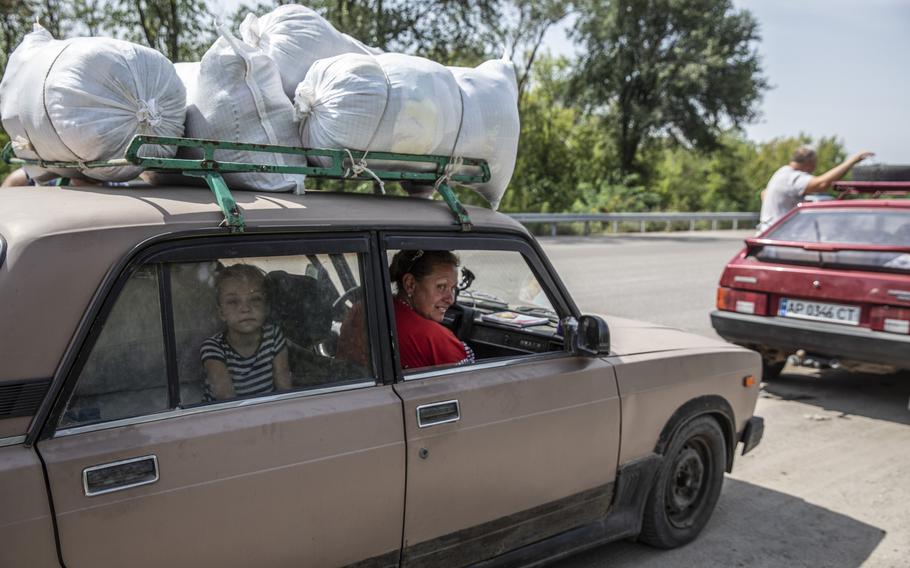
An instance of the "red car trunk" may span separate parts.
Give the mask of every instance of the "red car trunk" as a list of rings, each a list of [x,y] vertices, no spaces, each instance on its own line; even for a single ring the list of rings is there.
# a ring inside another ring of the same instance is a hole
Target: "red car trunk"
[[[746,247],[728,263],[720,279],[717,297],[717,311],[711,313],[712,324],[719,335],[729,341],[758,350],[764,357],[766,374],[779,372],[787,355],[798,352],[845,365],[875,365],[893,368],[910,368],[910,199],[832,201],[800,205],[760,236],[746,240]]]
[[[741,290],[759,292],[768,294],[766,314],[779,314],[781,297],[810,299],[830,303],[837,303],[861,306],[860,325],[868,328],[871,307],[885,305],[910,308],[910,278],[905,274],[878,272],[867,270],[826,268],[821,265],[800,265],[768,262],[759,260],[753,254],[761,245],[750,245],[729,263],[720,280],[720,286]]]

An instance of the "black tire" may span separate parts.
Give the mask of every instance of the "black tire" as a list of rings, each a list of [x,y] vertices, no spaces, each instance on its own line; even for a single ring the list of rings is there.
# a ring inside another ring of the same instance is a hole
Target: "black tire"
[[[706,415],[693,419],[682,426],[674,435],[667,449],[645,506],[642,529],[638,540],[655,547],[668,549],[684,545],[696,538],[711,517],[721,491],[724,476],[726,456],[724,436],[716,420]]]
[[[778,377],[781,373],[786,363],[786,360],[774,362],[763,358],[762,361],[762,380],[765,381],[772,380]]]
[[[910,181],[910,165],[883,165],[877,165],[855,166],[852,170],[852,181]]]

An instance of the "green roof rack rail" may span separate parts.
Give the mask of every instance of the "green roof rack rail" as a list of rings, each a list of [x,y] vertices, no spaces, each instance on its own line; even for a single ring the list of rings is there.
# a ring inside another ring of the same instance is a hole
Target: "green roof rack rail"
[[[298,147],[244,143],[188,138],[138,135],[133,138],[123,158],[104,161],[86,162],[69,162],[17,158],[9,142],[2,150],[2,160],[9,164],[33,165],[45,168],[89,168],[138,166],[150,171],[167,171],[204,179],[214,195],[231,232],[244,232],[245,224],[242,213],[222,175],[226,173],[255,172],[303,174],[307,177],[377,182],[381,193],[384,181],[401,181],[422,182],[435,187],[464,231],[473,227],[468,213],[452,190],[452,183],[464,185],[489,182],[490,170],[486,161],[472,158],[457,158],[439,155],[424,155],[339,149],[307,149]],[[272,154],[283,154],[331,159],[327,167],[264,164],[249,162],[220,161],[215,159],[215,151],[232,150]],[[146,145],[156,145],[201,150],[202,158],[165,158],[141,156],[140,149]],[[366,159],[367,155],[373,161],[429,164],[427,171],[409,171],[384,164],[382,169],[369,169]],[[454,173],[460,166],[467,166],[469,173]]]

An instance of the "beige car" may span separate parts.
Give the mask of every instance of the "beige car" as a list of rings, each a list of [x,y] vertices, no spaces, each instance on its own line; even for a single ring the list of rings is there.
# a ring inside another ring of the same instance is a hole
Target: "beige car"
[[[754,416],[761,362],[753,351],[676,330],[622,319],[582,315],[533,237],[511,218],[485,209],[469,208],[474,230],[462,231],[442,202],[348,194],[236,194],[248,230],[235,234],[221,226],[222,216],[207,189],[27,187],[0,191],[0,567],[154,567],[535,565],[616,539],[634,538],[659,547],[675,547],[696,538],[711,515],[740,444],[745,453],[761,441],[762,420]],[[292,385],[263,395],[214,398],[205,379],[200,351],[225,325],[215,296],[215,273],[238,263],[257,267],[267,282],[268,326],[284,333]],[[457,250],[464,270],[459,296],[443,322],[474,350],[476,361],[468,366],[400,370],[388,270],[390,256],[402,249]],[[340,340],[348,324],[366,330],[360,342]],[[510,323],[504,313],[524,316]]]

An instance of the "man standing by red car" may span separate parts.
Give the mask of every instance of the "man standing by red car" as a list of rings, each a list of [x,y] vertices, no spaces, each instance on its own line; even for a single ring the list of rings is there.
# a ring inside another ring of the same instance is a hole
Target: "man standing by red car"
[[[811,146],[804,145],[797,148],[788,164],[783,166],[773,174],[762,194],[762,204],[758,231],[762,232],[801,201],[804,196],[808,194],[825,192],[832,183],[841,179],[859,162],[875,154],[865,151],[854,154],[838,165],[819,176],[811,175],[817,164],[817,153]]]

